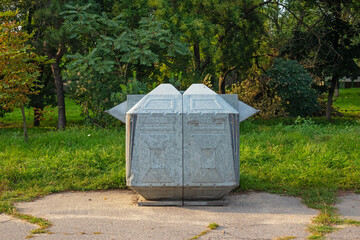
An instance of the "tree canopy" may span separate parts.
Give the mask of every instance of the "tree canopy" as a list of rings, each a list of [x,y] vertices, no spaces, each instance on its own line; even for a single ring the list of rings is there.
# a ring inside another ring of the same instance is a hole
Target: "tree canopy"
[[[117,104],[125,93],[138,91],[145,92],[164,82],[170,82],[183,89],[196,82],[203,82],[219,92],[243,91],[239,96],[249,93],[249,103],[259,101],[265,103],[270,103],[282,98],[283,107],[289,114],[289,109],[284,98],[272,82],[271,70],[276,59],[294,60],[311,76],[311,84],[308,84],[309,77],[294,76],[302,86],[307,86],[309,93],[316,89],[318,93],[327,92],[326,116],[329,120],[331,115],[334,90],[342,77],[354,78],[360,75],[359,66],[356,62],[360,57],[360,4],[353,0],[298,0],[233,0],[229,1],[211,0],[166,0],[44,0],[26,1],[0,0],[0,7],[4,10],[19,9],[18,20],[22,21],[21,32],[25,31],[32,36],[29,42],[38,54],[47,56],[52,62],[41,67],[42,73],[38,78],[48,86],[55,88],[58,110],[58,128],[63,130],[66,121],[64,95],[64,83],[70,97],[82,105],[86,116],[99,124],[104,120],[104,110]],[[271,112],[280,114],[284,112],[277,106],[273,105]],[[317,105],[317,101],[310,100],[303,105]],[[39,98],[38,106],[44,106],[45,98]],[[55,84],[48,84],[50,74]],[[303,115],[299,111],[290,115]],[[314,114],[313,110],[306,114]]]

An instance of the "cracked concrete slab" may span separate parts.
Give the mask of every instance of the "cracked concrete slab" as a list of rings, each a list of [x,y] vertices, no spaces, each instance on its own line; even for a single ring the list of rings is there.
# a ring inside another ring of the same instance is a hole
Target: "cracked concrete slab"
[[[23,239],[27,236],[30,235],[30,231],[37,228],[37,226],[18,219],[12,217],[4,214],[0,214],[0,238],[1,240],[14,239]]]
[[[306,230],[306,226],[311,222],[311,218],[317,215],[318,211],[308,208],[301,203],[301,199],[293,197],[286,197],[268,193],[256,192],[227,195],[228,206],[219,207],[200,206],[182,207],[138,207],[136,203],[137,195],[133,191],[114,190],[110,191],[88,192],[69,192],[50,195],[32,202],[24,202],[16,205],[19,212],[49,219],[54,224],[49,230],[54,233],[37,235],[35,239],[133,239],[189,239],[209,229],[206,227],[213,222],[217,223],[220,227],[200,237],[199,239],[274,239],[278,237],[295,237],[299,239],[305,239],[310,235]]]
[[[334,206],[339,210],[339,214],[344,218],[354,220],[360,221],[360,194],[351,193],[347,193],[349,194],[342,195],[338,197],[339,202]],[[347,239],[360,239],[360,227],[358,226],[344,226],[339,230],[327,236],[328,239],[338,240]]]

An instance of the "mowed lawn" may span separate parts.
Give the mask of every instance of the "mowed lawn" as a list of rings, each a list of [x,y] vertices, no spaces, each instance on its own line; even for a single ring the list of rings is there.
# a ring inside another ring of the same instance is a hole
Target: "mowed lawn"
[[[360,110],[360,89],[341,90],[336,106],[345,114],[351,112],[351,118],[346,117],[329,123],[322,118],[306,119],[251,119],[241,123],[240,156],[240,186],[236,191],[256,190],[285,193],[290,195],[301,196],[310,207],[319,208],[324,204],[334,204],[337,190],[360,190],[360,122],[356,115]],[[21,112],[12,113],[0,120],[0,212],[11,213],[13,202],[27,200],[53,192],[72,190],[90,190],[95,189],[126,188],[125,179],[125,131],[123,126],[107,129],[83,124],[79,107],[71,101],[67,100],[68,128],[64,131],[56,131],[56,110],[49,114],[55,115],[43,121],[41,127],[32,127],[31,110],[28,117],[29,133],[29,143],[24,143],[21,126]]]

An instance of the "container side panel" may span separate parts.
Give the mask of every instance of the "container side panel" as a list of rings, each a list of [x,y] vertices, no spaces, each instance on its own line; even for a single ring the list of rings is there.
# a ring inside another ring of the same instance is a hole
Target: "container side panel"
[[[170,95],[164,95],[154,94],[146,96],[137,103],[137,107],[127,114],[129,117],[135,115],[137,119],[135,132],[129,132],[135,136],[128,136],[130,145],[132,139],[134,139],[132,148],[133,155],[129,154],[131,167],[130,172],[130,177],[127,181],[128,185],[145,198],[149,200],[162,200],[181,199],[182,189],[182,94]]]

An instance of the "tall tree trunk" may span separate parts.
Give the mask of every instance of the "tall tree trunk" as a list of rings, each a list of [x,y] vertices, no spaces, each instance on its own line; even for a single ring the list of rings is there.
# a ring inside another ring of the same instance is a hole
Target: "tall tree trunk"
[[[228,74],[236,68],[236,66],[235,66],[230,69],[226,69],[228,68],[223,67],[223,71],[222,69],[221,74],[219,77],[219,94],[224,94],[226,93],[225,89],[226,85],[226,82],[225,81]]]
[[[195,70],[196,74],[199,74],[201,65],[200,54],[199,42],[195,42],[193,49],[194,53]]]
[[[338,81],[339,80],[337,76],[332,76],[331,85],[330,85],[328,97],[326,111],[326,118],[327,120],[331,120],[332,107],[333,101],[334,92],[336,84]]]
[[[26,30],[28,34],[31,34],[33,29],[32,25],[32,21],[33,17],[34,9],[33,7],[30,7],[28,11],[28,15],[27,20]]]
[[[45,40],[44,45],[44,49],[49,59],[51,59],[56,60],[52,63],[51,64],[51,68],[54,80],[56,91],[57,98],[58,116],[57,129],[61,130],[65,128],[66,124],[65,105],[64,95],[63,82],[61,76],[61,70],[59,64],[62,57],[64,53],[65,46],[61,43],[59,45],[57,49],[56,50],[48,45],[48,44]]]
[[[225,94],[225,83],[226,73],[222,73],[219,78],[219,94]]]
[[[194,70],[196,78],[196,81],[198,81],[202,80],[202,76],[206,67],[210,63],[211,59],[210,57],[206,57],[203,62],[201,61],[200,50],[199,42],[197,40],[194,44],[193,50],[194,54]]]
[[[63,82],[61,76],[61,71],[59,66],[59,62],[60,61],[56,60],[57,61],[51,64],[51,69],[53,74],[56,91],[57,96],[58,116],[57,129],[61,130],[65,128],[66,124],[65,105]]]
[[[339,78],[335,72],[334,70],[332,77],[328,96],[326,112],[326,119],[330,121],[331,119],[333,99],[334,94],[336,86],[339,82]],[[331,8],[332,15],[335,16],[335,21],[334,25],[339,27],[342,21],[341,18],[341,2],[340,0],[336,0],[337,1],[333,1],[332,5],[335,7]],[[341,41],[341,37],[339,32],[335,30],[335,36],[333,42],[333,47],[336,52],[340,49],[339,45]]]
[[[26,118],[25,114],[24,107],[22,104],[20,108],[21,108],[21,109],[23,120],[23,125],[24,137],[24,141],[27,142],[28,142],[28,136],[26,124]]]

